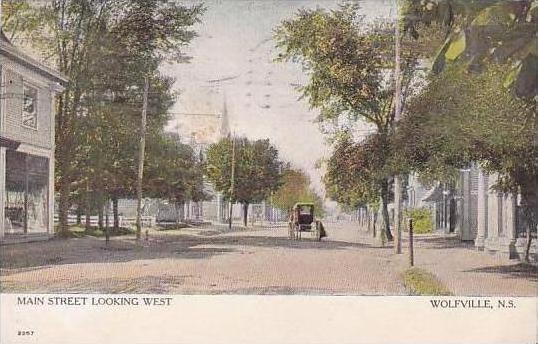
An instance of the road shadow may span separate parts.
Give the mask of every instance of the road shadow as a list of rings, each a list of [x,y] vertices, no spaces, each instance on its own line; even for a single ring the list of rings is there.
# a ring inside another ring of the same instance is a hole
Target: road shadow
[[[128,262],[133,260],[170,259],[207,259],[217,255],[237,253],[242,254],[248,253],[248,247],[282,248],[287,249],[302,249],[335,250],[372,247],[365,244],[323,240],[319,242],[314,240],[290,240],[286,237],[262,236],[229,236],[225,235],[205,236],[189,234],[163,234],[157,233],[150,236],[149,240],[142,240],[138,242],[132,237],[125,237],[113,239],[106,246],[104,239],[89,237],[70,239],[56,239],[45,242],[26,243],[3,246],[0,252],[0,276],[5,276],[16,273],[22,272],[29,268],[40,269],[67,264],[106,263]]]
[[[427,236],[429,237],[424,237],[416,236],[415,241],[420,248],[429,249],[445,249],[460,248],[474,250],[475,248],[473,241],[462,241],[457,237],[441,237],[443,236],[435,237]]]
[[[525,279],[532,282],[538,282],[538,266],[530,264],[520,263],[513,265],[503,265],[483,267],[464,271],[467,272],[473,272],[492,273],[501,274],[511,278]]]

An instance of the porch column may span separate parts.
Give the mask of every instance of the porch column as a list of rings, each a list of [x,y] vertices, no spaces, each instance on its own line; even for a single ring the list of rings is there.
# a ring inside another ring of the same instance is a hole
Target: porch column
[[[461,227],[460,238],[463,240],[472,240],[470,224],[470,202],[471,198],[470,189],[470,170],[461,171],[462,175],[462,202]]]
[[[55,177],[54,179],[55,173],[55,162],[54,153],[52,152],[49,158],[49,169],[48,188],[49,186],[48,193],[48,223],[47,234],[54,234],[54,221],[55,199],[55,189],[54,185]]]
[[[488,186],[487,207],[488,205],[487,214],[487,238],[486,242],[490,244],[487,246],[496,245],[499,235],[501,223],[499,221],[501,217],[500,200],[497,191],[492,188],[496,183],[498,178],[498,174],[490,174],[488,180]]]
[[[4,147],[0,147],[0,239],[4,238],[5,228],[5,222],[4,224],[5,216],[4,210],[5,208],[5,199],[6,187],[5,183],[6,165],[6,150]]]
[[[217,196],[217,222],[222,222],[222,197],[220,193],[218,193]]]
[[[517,235],[516,218],[516,199],[512,193],[508,193],[505,197],[504,207],[506,216],[505,221],[505,231],[506,235],[509,239],[509,258],[514,259],[519,258],[516,248]]]
[[[488,185],[487,176],[482,169],[479,169],[478,179],[477,210],[477,233],[475,241],[475,247],[479,250],[484,250],[484,243],[486,235],[487,227],[487,206],[488,199],[487,194],[489,186]]]

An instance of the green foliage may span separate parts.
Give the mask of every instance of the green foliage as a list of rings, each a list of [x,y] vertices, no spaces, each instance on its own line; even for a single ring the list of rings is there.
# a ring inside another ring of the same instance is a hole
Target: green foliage
[[[251,141],[246,138],[233,138],[227,137],[210,146],[207,152],[206,163],[206,174],[208,178],[214,185],[217,191],[222,192],[225,198],[245,204],[260,202],[264,200],[281,185],[281,171],[282,164],[278,159],[278,150],[270,144],[269,140],[261,140]],[[232,190],[232,160],[235,160],[233,186]]]
[[[202,5],[185,6],[177,3],[163,0],[128,0],[102,1],[78,0],[54,0],[30,6],[24,1],[7,0],[3,2],[4,29],[22,42],[26,41],[54,63],[57,69],[69,78],[69,84],[59,100],[56,118],[56,166],[60,221],[63,232],[67,230],[67,211],[73,202],[80,203],[88,194],[103,201],[109,196],[114,198],[131,195],[135,184],[137,139],[139,128],[144,78],[148,77],[150,84],[150,96],[148,102],[148,140],[161,141],[166,149],[173,146],[162,137],[162,129],[168,118],[167,111],[173,102],[174,95],[171,91],[173,80],[160,75],[159,64],[166,59],[174,61],[186,61],[185,48],[196,35],[192,28],[197,23],[204,10]],[[157,180],[150,182],[147,191],[161,188],[161,175],[155,173]],[[185,190],[183,197],[201,197],[199,186],[196,196],[191,192]],[[166,197],[179,197],[179,189],[174,192],[167,190]],[[183,168],[176,173],[190,174],[191,167]],[[168,187],[175,183],[167,179]],[[177,167],[177,160],[169,163]],[[166,177],[170,178],[172,174],[167,172]],[[159,163],[166,165],[166,160]]]
[[[425,270],[416,267],[406,270],[403,275],[403,282],[405,287],[410,291],[412,295],[425,296],[449,296],[453,294],[433,275]]]
[[[144,188],[147,195],[151,197],[167,199],[178,204],[182,204],[189,200],[193,200],[200,201],[208,199],[208,195],[203,192],[203,171],[201,163],[198,159],[193,149],[189,146],[181,143],[178,137],[174,135],[161,133],[160,135],[155,135],[149,138],[148,143],[148,155],[146,163],[145,182]]]
[[[406,0],[403,13],[405,31],[410,33],[413,37],[418,38],[424,35],[423,28],[435,24],[445,27],[447,39],[440,47],[439,51],[434,60],[433,71],[437,73],[441,72],[447,64],[456,61],[465,63],[468,70],[474,72],[479,72],[486,68],[488,63],[504,64],[513,72],[505,78],[504,84],[511,87],[519,97],[532,98],[538,95],[538,81],[536,77],[536,71],[538,67],[538,45],[536,37],[538,33],[538,18],[536,0],[450,0],[432,1]]]
[[[388,144],[384,141],[384,137],[380,135],[371,135],[360,143],[353,143],[349,138],[345,139],[338,143],[332,155],[327,164],[327,171],[324,177],[324,181],[329,197],[336,201],[349,207],[354,208],[375,202],[379,197],[379,189],[388,176],[385,170],[385,162],[390,153],[388,150]]]
[[[359,25],[364,24],[356,6],[345,5],[331,12],[321,9],[300,11],[295,18],[282,22],[274,36],[277,47],[281,50],[278,61],[290,61],[300,63],[309,77],[309,82],[299,89],[303,97],[307,99],[311,107],[319,109],[320,113],[319,121],[332,126],[338,118],[347,118],[353,122],[359,119],[375,124],[379,128],[386,130],[390,120],[392,91],[386,87],[386,68],[392,63],[394,55],[391,53],[393,36],[390,26],[381,26],[368,32],[361,31]]]
[[[281,53],[277,60],[300,63],[309,78],[308,83],[298,90],[310,105],[320,111],[319,120],[321,130],[330,135],[336,146],[325,177],[325,183],[329,196],[343,205],[352,207],[382,199],[383,214],[387,218],[388,180],[392,174],[388,169],[388,135],[393,128],[395,112],[394,96],[395,86],[394,75],[391,71],[395,63],[395,28],[393,23],[380,20],[373,23],[366,23],[357,6],[347,3],[334,10],[301,10],[293,19],[284,21],[276,30],[274,38]],[[417,56],[421,55],[424,44],[403,45],[401,56],[403,94],[409,92]],[[354,144],[350,137],[354,136],[357,123],[374,125],[377,134],[367,139],[365,144]]]
[[[25,40],[24,34],[33,31],[38,30],[41,24],[41,21],[44,20],[42,13],[31,6],[28,0],[3,0],[2,5],[1,17],[2,31],[7,34],[7,38],[11,41],[20,41]]]
[[[465,1],[461,0],[425,1],[407,0],[404,14],[405,30],[417,39],[423,35],[422,28],[435,23],[446,29],[447,39],[440,47],[433,64],[433,70],[437,75],[431,76],[425,89],[409,104],[408,113],[393,141],[393,148],[399,152],[395,156],[394,166],[416,171],[428,179],[452,179],[457,169],[468,166],[472,162],[478,162],[486,171],[499,173],[501,179],[495,188],[505,192],[521,193],[525,217],[529,227],[533,229],[538,221],[538,163],[537,136],[538,56],[538,25],[537,0],[510,1],[486,0]]]
[[[394,153],[393,160],[398,167],[407,166],[402,170],[415,171],[429,179],[448,180],[459,168],[463,168],[473,161],[478,161],[488,172],[499,172],[501,179],[498,188],[504,191],[521,192],[530,210],[536,214],[538,209],[536,191],[536,182],[538,178],[538,155],[536,147],[536,103],[514,97],[511,91],[502,87],[502,82],[510,71],[502,66],[492,65],[481,74],[469,74],[464,66],[453,65],[447,67],[443,73],[431,76],[428,87],[408,105],[409,113],[399,124],[399,129],[392,139]]]
[[[70,226],[69,229],[73,236],[77,237],[81,237],[86,235],[96,237],[105,237],[106,234],[104,230],[93,227],[87,230],[83,227],[74,225],[76,226]],[[131,235],[135,233],[133,229],[124,227],[121,227],[117,229],[109,228],[108,231],[109,236],[116,236]]]
[[[404,210],[403,218],[413,218],[413,232],[417,234],[422,234],[431,233],[433,228],[432,215],[430,209],[426,208],[417,208],[413,209],[408,209]],[[404,230],[407,231],[408,230],[407,226],[404,226]]]
[[[323,216],[323,201],[320,196],[315,193],[311,188],[311,182],[307,175],[303,171],[289,168],[283,171],[282,176],[282,185],[271,195],[272,204],[277,207],[284,210],[288,210],[292,208],[294,204],[299,202],[306,203],[314,203],[316,216]]]

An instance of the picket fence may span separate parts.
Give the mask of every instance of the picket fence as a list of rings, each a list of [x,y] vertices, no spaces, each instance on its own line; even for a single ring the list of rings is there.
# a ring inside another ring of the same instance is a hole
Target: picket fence
[[[131,217],[119,216],[119,227],[134,227],[136,224],[136,217]],[[143,227],[152,227],[156,226],[156,216],[142,216],[141,221]],[[72,225],[77,223],[77,215],[68,215],[68,224]],[[90,216],[90,226],[98,226],[98,216]],[[113,226],[113,216],[109,214],[108,219],[108,226],[111,227]],[[86,216],[82,215],[81,220],[82,225],[84,225],[86,220]],[[54,222],[57,223],[59,222],[59,217],[56,213],[54,217]],[[103,223],[106,227],[107,223],[106,215],[103,219]]]

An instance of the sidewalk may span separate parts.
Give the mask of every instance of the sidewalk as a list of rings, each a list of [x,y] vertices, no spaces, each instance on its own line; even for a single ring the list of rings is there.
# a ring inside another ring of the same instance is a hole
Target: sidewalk
[[[414,235],[414,266],[421,268],[435,275],[454,295],[477,296],[538,296],[538,265],[525,265],[517,260],[510,260],[503,256],[494,253],[479,251],[475,248],[473,242],[463,242],[453,234],[449,235],[440,232],[424,235]],[[409,267],[409,243],[407,233],[403,233],[402,242],[402,255],[393,254],[402,272]],[[359,242],[369,243],[375,246],[380,244],[369,233],[361,232]],[[394,245],[391,241],[388,245],[394,251]]]
[[[414,257],[415,267],[421,268],[435,275],[454,295],[471,296],[538,296],[538,265],[523,265],[519,260],[510,260],[503,256],[476,250],[472,242],[463,242],[453,235],[447,235],[440,232],[424,235],[414,235]],[[380,243],[368,232],[359,228],[357,223],[339,224],[335,223],[332,228],[328,228],[328,240],[352,242],[380,248]],[[391,252],[390,259],[395,263],[400,274],[409,268],[408,234],[404,232],[402,239],[402,254],[397,256],[394,252],[394,242],[389,242],[384,246]]]
[[[430,236],[417,236],[415,243],[415,266],[422,268],[436,275],[441,282],[455,295],[476,296],[538,296],[538,267],[534,265],[525,265],[517,260],[510,260],[503,256],[477,250],[472,243],[461,242],[458,238],[435,235]],[[400,259],[400,263],[405,266],[408,260],[408,242],[405,238],[403,243],[404,253]]]

